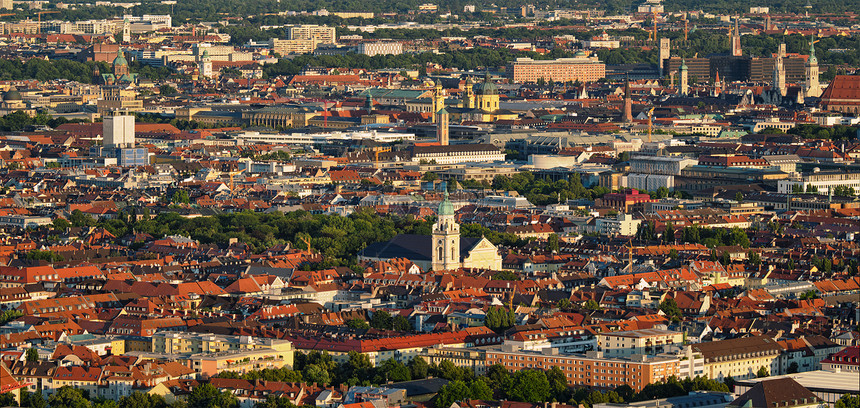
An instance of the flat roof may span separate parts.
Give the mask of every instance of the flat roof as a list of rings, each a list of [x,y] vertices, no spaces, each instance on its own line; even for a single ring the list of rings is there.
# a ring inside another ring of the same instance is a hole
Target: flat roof
[[[598,335],[608,336],[627,337],[643,338],[648,337],[660,336],[673,335],[681,335],[681,332],[673,331],[669,330],[655,329],[647,329],[613,332],[602,333]]]
[[[784,378],[792,378],[800,384],[811,391],[842,393],[851,393],[855,394],[860,393],[860,372],[837,372],[821,370],[813,371],[799,373],[742,380],[735,381],[737,385],[752,386],[759,382],[773,379]]]

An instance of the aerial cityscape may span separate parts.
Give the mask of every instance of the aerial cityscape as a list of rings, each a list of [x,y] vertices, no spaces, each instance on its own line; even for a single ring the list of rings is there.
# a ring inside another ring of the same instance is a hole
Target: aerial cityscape
[[[0,407],[75,408],[860,408],[860,1],[532,0],[321,0],[0,0]]]

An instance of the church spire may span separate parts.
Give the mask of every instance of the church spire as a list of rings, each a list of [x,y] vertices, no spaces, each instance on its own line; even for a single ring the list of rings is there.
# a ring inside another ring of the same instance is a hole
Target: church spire
[[[432,256],[432,270],[447,270],[456,269],[462,266],[460,254],[460,230],[455,218],[455,212],[446,189],[442,200],[439,205],[437,213],[438,218],[433,227],[432,242],[433,247]]]

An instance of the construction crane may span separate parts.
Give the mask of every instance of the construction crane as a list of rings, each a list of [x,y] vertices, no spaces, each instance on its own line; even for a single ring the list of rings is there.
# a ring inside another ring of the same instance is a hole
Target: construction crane
[[[17,15],[14,13],[6,13],[4,14],[0,14],[0,17],[13,16]]]
[[[312,254],[312,248],[310,239],[307,237],[300,237],[299,239],[303,241],[306,245],[308,253],[311,254]]]
[[[624,247],[622,247],[622,249],[626,247],[628,250],[628,261],[629,269],[628,273],[633,273],[633,252],[632,237],[628,240],[628,244]]]
[[[393,148],[386,146],[375,146],[377,147],[372,147],[372,150],[374,154],[374,164],[378,164],[379,160],[379,154],[382,153],[387,152],[391,152]]]
[[[37,16],[37,22],[39,23],[37,27],[37,34],[41,35],[41,16],[44,14],[52,14],[59,13],[59,11],[54,10],[52,11],[40,11],[36,12]]]
[[[653,15],[653,39],[656,44],[657,41],[657,16],[655,12]]]
[[[238,175],[245,172],[246,169],[241,169],[243,170],[233,171],[229,172],[230,184],[231,195],[235,190],[234,187],[234,176]]]
[[[688,24],[688,19],[687,21],[686,16],[685,14],[684,25],[684,35],[685,43],[688,39],[688,31],[689,33]]]
[[[648,122],[648,142],[651,143],[652,141],[652,121],[653,113],[655,108],[653,107],[647,112]]]

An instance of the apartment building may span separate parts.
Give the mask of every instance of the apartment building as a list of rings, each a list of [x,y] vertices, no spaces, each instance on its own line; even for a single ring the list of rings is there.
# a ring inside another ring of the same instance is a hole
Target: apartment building
[[[432,146],[410,146],[411,162],[419,162],[424,161],[429,163],[444,164],[449,164],[473,162],[500,162],[505,160],[505,153],[495,146],[490,144],[466,144],[464,145]]]
[[[263,351],[270,353],[272,357],[284,360],[284,365],[293,366],[293,350],[292,343],[286,340],[245,336],[234,336],[178,332],[160,332],[152,335],[152,352],[170,354],[207,354],[211,356],[230,351]],[[222,361],[217,358],[213,360],[204,360],[209,364],[217,364]],[[202,366],[204,362],[202,357],[198,360]]]
[[[598,334],[597,338],[599,350],[603,352],[606,357],[625,357],[637,354],[656,355],[665,351],[672,345],[683,345],[683,334],[679,332],[657,329],[643,329],[641,330],[636,330],[617,332],[609,332]]]
[[[553,349],[540,352],[517,350],[512,346],[486,349],[486,366],[500,364],[510,371],[529,369],[549,370],[556,366],[565,374],[569,385],[579,387],[591,387],[599,389],[613,389],[626,383],[636,391],[640,391],[648,384],[661,381],[680,374],[680,362],[679,358],[637,355],[629,357],[607,358],[603,352],[593,351],[582,354],[554,354]]]
[[[541,79],[548,81],[565,82],[571,81],[592,82],[605,77],[606,73],[606,65],[599,61],[596,56],[592,57],[586,56],[585,52],[579,51],[574,58],[564,58],[553,60],[533,60],[529,58],[518,58],[506,66],[506,76],[516,82],[535,82]]]
[[[630,166],[630,173],[656,174],[665,175],[679,175],[684,168],[698,164],[698,160],[680,157],[655,156],[635,155],[629,160]]]
[[[312,53],[316,48],[319,43],[318,41],[311,39],[274,39],[274,38],[269,41],[274,53],[284,56],[284,55]]]
[[[770,373],[779,372],[781,354],[783,349],[774,339],[764,336],[742,338],[693,344],[693,351],[701,353],[705,357],[706,373],[708,378],[722,380],[729,375],[735,379],[746,379],[755,377],[758,370],[763,367]]]
[[[298,25],[298,26],[290,26],[287,32],[289,40],[313,40],[319,44],[336,44],[336,32],[335,27],[331,27],[314,25]]]
[[[798,176],[778,182],[778,192],[787,194],[799,189],[804,192],[814,190],[823,195],[830,195],[835,187],[848,187],[853,188],[855,192],[860,190],[860,173],[852,173],[837,171],[821,171]]]
[[[366,43],[362,43],[357,46],[357,53],[370,56],[381,55],[398,55],[403,53],[403,44],[398,42],[370,42]]]
[[[612,236],[620,235],[625,236],[631,236],[635,234],[642,220],[634,219],[632,214],[619,213],[617,216],[613,217],[598,218],[595,222],[597,232],[603,235]]]

